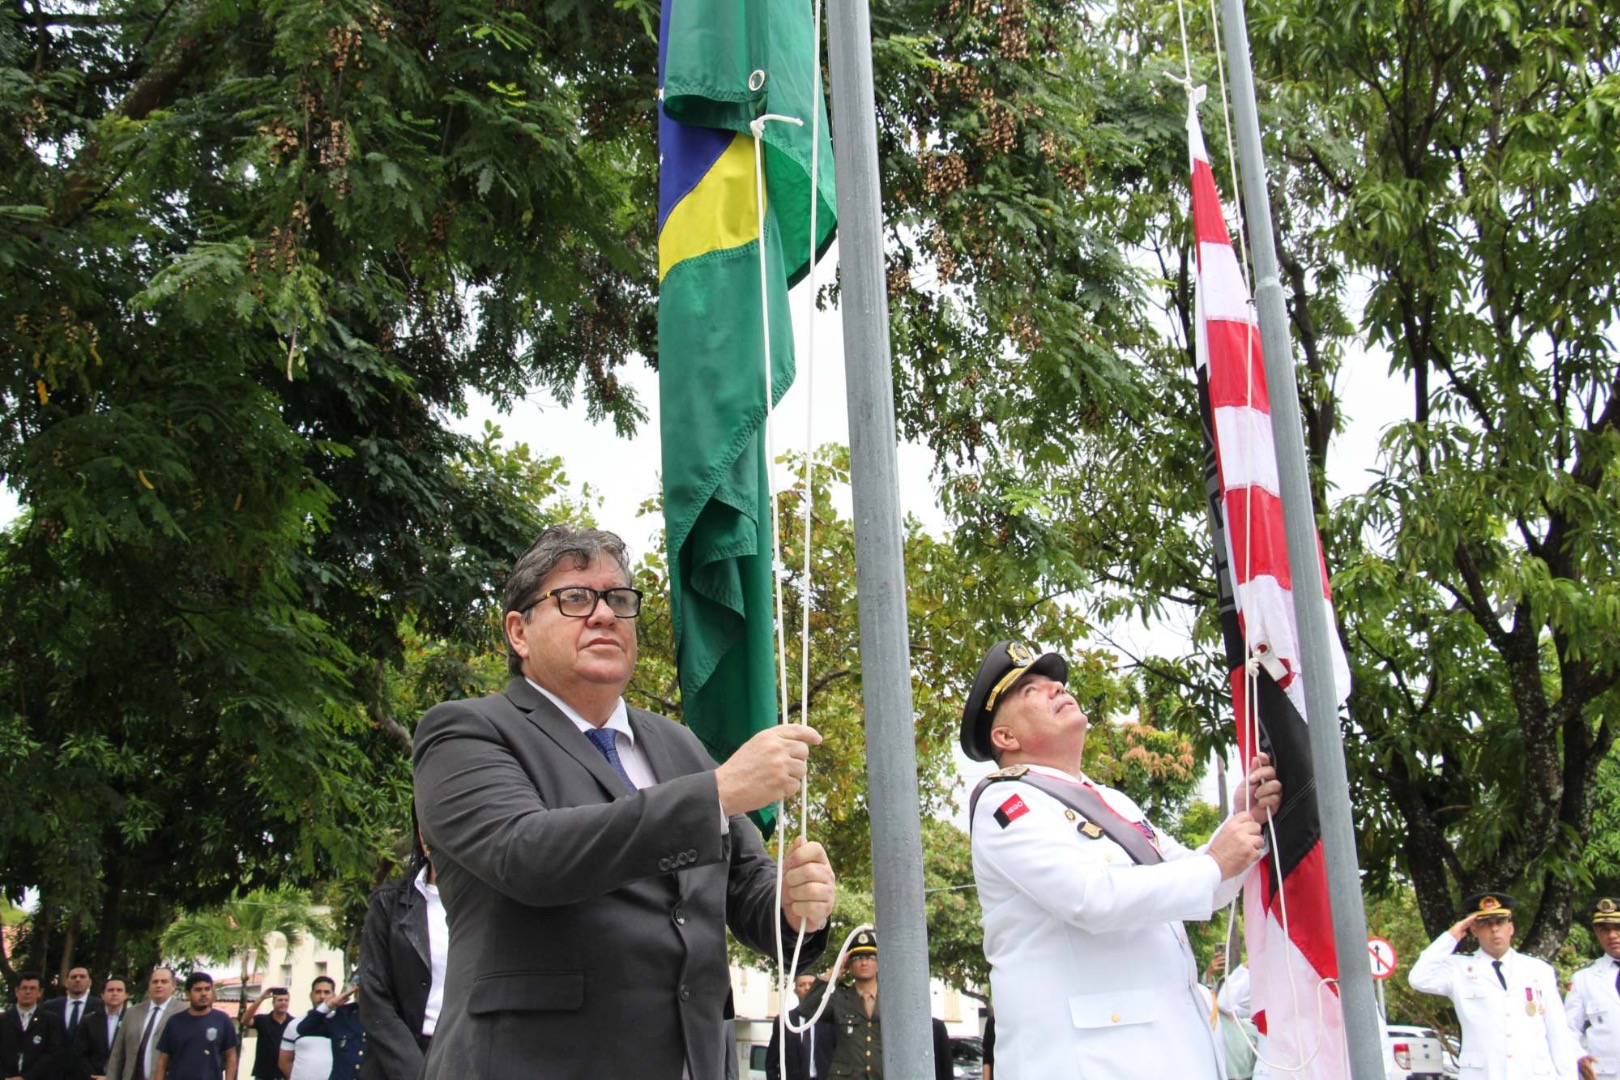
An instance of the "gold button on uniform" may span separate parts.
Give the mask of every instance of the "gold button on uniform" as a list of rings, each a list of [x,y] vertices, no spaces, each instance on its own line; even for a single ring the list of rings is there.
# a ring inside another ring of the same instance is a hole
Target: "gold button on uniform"
[[[1117,1011],[1111,1014],[1111,1022],[1116,1023],[1120,1022],[1120,1015]]]

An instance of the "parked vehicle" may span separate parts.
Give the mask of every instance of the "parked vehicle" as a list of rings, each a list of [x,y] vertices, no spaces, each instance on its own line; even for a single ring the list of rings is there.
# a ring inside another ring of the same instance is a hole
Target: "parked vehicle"
[[[983,1045],[980,1037],[964,1036],[950,1038],[953,1076],[956,1080],[980,1080],[983,1068]]]
[[[745,1080],[765,1080],[768,1047],[775,1024],[774,1020],[738,1018],[734,1022],[737,1052],[739,1060],[739,1076]]]
[[[1458,1075],[1455,1060],[1441,1035],[1431,1028],[1403,1025],[1387,1025],[1385,1029],[1385,1067],[1387,1080],[1447,1080]]]

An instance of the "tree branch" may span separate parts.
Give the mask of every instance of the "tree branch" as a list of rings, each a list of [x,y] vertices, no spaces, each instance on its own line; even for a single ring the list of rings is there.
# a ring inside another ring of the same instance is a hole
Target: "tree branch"
[[[144,120],[155,110],[167,104],[182,83],[226,34],[225,27],[191,33],[182,31],[158,61],[147,69],[126,97],[119,110],[128,120]],[[101,142],[91,137],[80,151],[69,171],[67,189],[61,202],[49,218],[51,225],[61,228],[73,223],[82,212],[95,185],[93,177],[101,157]],[[172,1],[164,13],[174,6]]]

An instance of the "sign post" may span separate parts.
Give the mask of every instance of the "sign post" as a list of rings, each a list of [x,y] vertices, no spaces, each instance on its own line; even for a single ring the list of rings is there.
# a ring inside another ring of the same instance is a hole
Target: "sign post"
[[[1383,1022],[1387,1024],[1387,1006],[1385,994],[1385,981],[1396,971],[1397,955],[1390,941],[1379,937],[1369,937],[1368,948],[1372,977],[1376,984],[1379,1012]]]

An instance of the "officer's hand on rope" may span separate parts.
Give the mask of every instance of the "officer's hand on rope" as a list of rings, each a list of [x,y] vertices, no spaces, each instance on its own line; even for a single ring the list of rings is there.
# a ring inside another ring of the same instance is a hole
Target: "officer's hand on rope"
[[[1264,847],[1261,827],[1248,811],[1239,811],[1226,821],[1210,842],[1207,852],[1217,862],[1223,880],[1229,880],[1244,872],[1259,859]]]
[[[1249,810],[1257,823],[1265,825],[1280,805],[1282,787],[1270,762],[1269,755],[1257,754],[1251,759],[1245,781],[1246,795],[1234,801],[1234,805]]]
[[[835,877],[821,843],[799,837],[794,840],[788,852],[784,867],[782,909],[788,925],[796,931],[802,927],[808,932],[816,932],[826,925],[834,905],[836,893]]]
[[[806,773],[809,748],[821,744],[823,738],[811,727],[800,724],[780,724],[767,729],[753,736],[716,770],[716,779],[722,811],[729,816],[756,810],[796,794]]]

